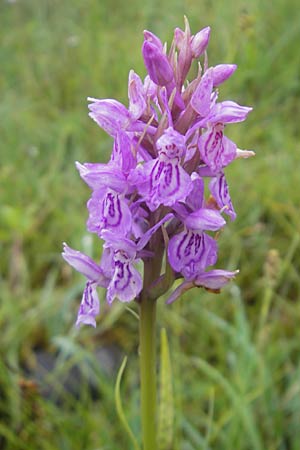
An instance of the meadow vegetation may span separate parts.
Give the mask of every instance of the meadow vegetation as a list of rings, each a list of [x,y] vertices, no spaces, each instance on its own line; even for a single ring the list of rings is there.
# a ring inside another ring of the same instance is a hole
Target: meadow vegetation
[[[256,150],[256,157],[247,161],[237,160],[227,171],[231,194],[239,218],[229,224],[219,238],[220,256],[218,267],[230,270],[240,268],[240,275],[219,296],[200,290],[191,291],[170,307],[159,301],[159,327],[166,327],[169,337],[174,380],[176,433],[172,450],[300,450],[300,174],[300,51],[300,10],[298,0],[199,1],[151,0],[124,2],[120,0],[2,0],[0,4],[1,65],[0,142],[0,323],[1,331],[0,362],[0,448],[7,450],[130,450],[131,446],[116,416],[113,385],[122,358],[126,353],[129,357],[121,389],[126,415],[135,434],[140,435],[138,384],[138,321],[132,312],[117,302],[110,308],[103,306],[97,328],[73,328],[84,280],[67,266],[60,256],[63,241],[98,258],[101,252],[99,245],[85,230],[86,206],[89,192],[76,171],[73,161],[106,162],[111,149],[111,140],[88,118],[86,97],[115,98],[127,104],[127,76],[131,67],[143,77],[145,73],[140,52],[144,29],[149,29],[170,43],[175,26],[183,27],[183,14],[187,15],[194,33],[208,24],[212,29],[209,51],[209,64],[236,63],[239,69],[221,90],[221,96],[255,108],[247,121],[228,129],[228,135],[242,148]]]

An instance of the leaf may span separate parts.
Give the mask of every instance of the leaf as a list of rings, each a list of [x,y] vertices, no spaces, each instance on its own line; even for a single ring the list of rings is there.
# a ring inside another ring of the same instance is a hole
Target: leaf
[[[125,356],[118,372],[118,373],[115,386],[115,401],[117,413],[121,423],[123,426],[127,434],[133,445],[135,450],[140,450],[140,448],[136,439],[129,425],[124,412],[122,405],[121,397],[120,392],[120,388],[122,376],[126,366],[127,361],[127,357]]]
[[[161,331],[160,341],[161,345],[160,368],[160,397],[159,412],[158,435],[159,450],[171,450],[172,446],[173,438],[174,405],[173,397],[172,374],[170,355],[166,330],[164,327]]]

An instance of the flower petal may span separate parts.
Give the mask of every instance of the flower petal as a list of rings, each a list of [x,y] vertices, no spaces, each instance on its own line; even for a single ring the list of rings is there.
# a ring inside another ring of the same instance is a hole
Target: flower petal
[[[184,155],[186,150],[185,141],[185,137],[181,134],[177,132],[172,126],[168,127],[157,141],[156,146],[158,150],[158,154],[163,157],[167,160],[171,160],[175,158],[180,159]]]
[[[89,115],[103,130],[107,132],[110,136],[115,137],[117,133],[120,129],[126,129],[130,122],[130,116],[129,112],[125,106],[119,102],[113,99],[100,99],[92,102],[89,106],[90,111]]]
[[[231,220],[236,220],[236,213],[232,204],[229,192],[228,185],[224,173],[219,173],[216,177],[212,178],[209,184],[209,189],[212,195],[216,201],[220,209],[223,209],[224,213],[230,216]]]
[[[213,69],[213,83],[214,87],[218,86],[219,85],[225,81],[236,71],[237,67],[237,65],[233,64],[219,64],[221,65],[214,66]]]
[[[147,69],[149,75],[153,82],[160,86],[166,86],[172,81],[174,77],[173,70],[169,62],[167,57],[164,53],[162,49],[157,46],[156,42],[154,43],[147,40],[143,43],[142,51],[145,65]]]
[[[63,245],[63,251],[62,255],[65,260],[76,270],[85,276],[89,280],[96,281],[99,286],[105,287],[107,286],[106,279],[103,274],[103,272],[99,265],[94,262],[90,257],[84,254],[79,251],[75,250],[70,247],[65,243]]]
[[[167,162],[157,160],[150,174],[150,183],[149,196],[146,200],[148,205],[151,210],[155,210],[160,204],[167,206],[171,206],[178,201],[184,201],[189,193],[192,185],[190,177],[186,171],[180,166],[177,160],[171,160]]]
[[[188,229],[195,230],[207,230],[216,231],[223,227],[226,223],[224,219],[219,212],[212,209],[202,208],[197,211],[195,211],[188,215],[184,221]]]
[[[124,131],[119,130],[116,136],[114,143],[113,150],[111,158],[110,163],[113,164],[122,169],[122,176],[123,174],[127,175],[136,165],[136,160],[131,149],[132,145],[132,141]]]
[[[103,230],[101,234],[101,238],[105,240],[104,247],[105,248],[110,248],[116,251],[121,250],[125,252],[131,259],[135,259],[137,249],[137,245],[131,240],[114,232],[111,230]]]
[[[77,317],[76,325],[77,327],[83,324],[90,325],[96,328],[96,324],[95,317],[99,314],[100,308],[100,304],[97,292],[96,291],[96,283],[91,282],[87,282],[86,286],[84,290],[80,306]]]
[[[76,162],[76,167],[78,170],[81,177],[91,189],[110,188],[121,193],[127,190],[128,184],[125,175],[120,168],[110,164],[92,163],[87,163],[83,164]]]
[[[104,193],[103,190],[94,191],[91,198],[88,202],[89,218],[87,222],[88,231],[96,233],[100,236],[103,229],[109,229],[125,237],[130,230],[131,230],[132,218],[130,210],[124,198],[116,192],[108,188]]]
[[[131,260],[125,252],[121,251],[116,251],[114,257],[115,263],[115,267],[114,274],[110,283],[107,290],[107,299],[108,303],[112,303],[112,302],[116,297],[122,302],[129,302],[136,298],[139,293],[141,292],[143,283],[141,275],[133,265]]]
[[[191,44],[191,48],[193,55],[194,58],[198,58],[203,54],[207,47],[209,42],[210,34],[210,28],[209,26],[204,28],[197,33],[192,37]]]
[[[177,272],[181,272],[187,280],[191,280],[200,272],[204,271],[206,267],[215,264],[217,257],[217,245],[216,241],[205,233],[197,233],[190,230],[185,230],[171,238],[168,248],[168,257],[171,267]]]
[[[143,84],[139,76],[132,70],[129,73],[128,87],[129,107],[129,111],[133,119],[139,119],[145,111],[147,105],[145,100]]]
[[[249,107],[242,106],[232,101],[223,101],[225,102],[216,103],[212,109],[209,115],[205,118],[205,122],[213,124],[216,123],[221,123],[225,124],[230,123],[235,123],[244,121],[247,117],[250,111],[251,112],[253,108]]]
[[[209,68],[204,74],[200,82],[192,96],[191,101],[191,106],[196,112],[202,116],[205,116],[209,114],[211,103],[211,96],[213,88],[213,75],[212,68]]]
[[[186,200],[186,204],[194,211],[199,209],[202,208],[203,204],[204,196],[204,182],[202,178],[197,174],[196,173],[192,173],[191,177],[192,183],[192,189],[190,193],[187,197]]]
[[[215,126],[200,136],[198,141],[198,145],[201,156],[203,160],[209,167],[213,173],[219,172],[222,168],[226,166],[235,158],[236,154],[236,144],[225,136],[224,136],[222,126]]]
[[[194,282],[196,286],[201,286],[210,289],[217,290],[222,288],[240,272],[237,270],[232,272],[223,270],[216,269],[210,271],[201,273],[195,278]]]

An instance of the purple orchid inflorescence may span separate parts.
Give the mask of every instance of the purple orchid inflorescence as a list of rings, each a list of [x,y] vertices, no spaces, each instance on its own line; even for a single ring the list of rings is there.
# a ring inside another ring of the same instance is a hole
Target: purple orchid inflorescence
[[[216,240],[219,230],[225,226],[224,213],[234,220],[236,216],[231,200],[224,172],[225,167],[237,158],[253,156],[254,152],[239,150],[235,143],[225,136],[225,125],[244,121],[252,108],[242,106],[232,101],[218,102],[218,86],[228,79],[236,70],[236,65],[226,63],[209,68],[206,51],[211,29],[207,27],[192,36],[187,19],[185,19],[185,31],[176,28],[170,50],[151,32],[145,30],[142,52],[148,74],[143,82],[132,69],[129,74],[128,89],[129,104],[128,108],[114,99],[89,99],[90,117],[114,139],[111,158],[107,164],[95,163],[75,163],[81,177],[93,191],[87,204],[88,212],[87,229],[104,241],[102,257],[99,265],[87,256],[64,245],[63,258],[86,277],[87,281],[78,314],[77,325],[84,323],[95,326],[95,318],[99,312],[99,299],[96,290],[98,286],[108,289],[106,298],[109,305],[116,298],[123,302],[138,301],[145,288],[149,298],[156,298],[169,290],[177,278],[182,281],[171,294],[166,302],[175,301],[183,292],[192,287],[202,287],[216,292],[238,273],[209,268],[216,264],[218,249]],[[198,74],[190,83],[186,78],[195,59],[203,58],[202,64],[198,63]],[[210,196],[205,199],[205,184]],[[141,269],[140,261],[144,261],[144,274]]]

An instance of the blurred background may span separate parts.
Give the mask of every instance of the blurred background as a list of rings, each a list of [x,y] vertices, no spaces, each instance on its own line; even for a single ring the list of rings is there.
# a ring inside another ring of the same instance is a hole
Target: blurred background
[[[166,327],[169,338],[174,381],[175,425],[176,430],[171,450],[299,450],[300,444],[300,136],[300,9],[298,0],[199,1],[149,0],[124,2],[120,0],[0,0],[0,87],[1,91],[0,114],[0,250],[0,448],[15,450],[112,450],[132,448],[117,418],[114,400],[114,386],[117,372],[124,354],[130,356],[122,383],[122,395],[126,415],[135,434],[140,435],[138,376],[138,321],[130,311],[117,302],[110,309],[103,305],[97,328],[84,327],[76,331],[74,324],[85,280],[64,263],[60,255],[63,241],[98,259],[101,252],[100,243],[85,231],[86,203],[90,194],[75,169],[74,162],[107,162],[112,142],[87,115],[86,97],[115,98],[127,105],[127,77],[131,67],[143,77],[145,72],[140,51],[144,29],[149,29],[170,43],[176,26],[183,28],[183,14],[188,16],[193,34],[207,25],[211,25],[211,38],[208,50],[209,64],[236,63],[239,70],[220,88],[220,98],[255,107],[247,122],[227,127],[227,134],[242,148],[256,150],[256,158],[236,161],[226,171],[238,219],[227,226],[219,239],[220,251],[218,267],[231,270],[239,267],[241,274],[221,294],[215,295],[199,290],[191,291],[173,305],[166,307],[162,298],[159,303],[158,327]]]

